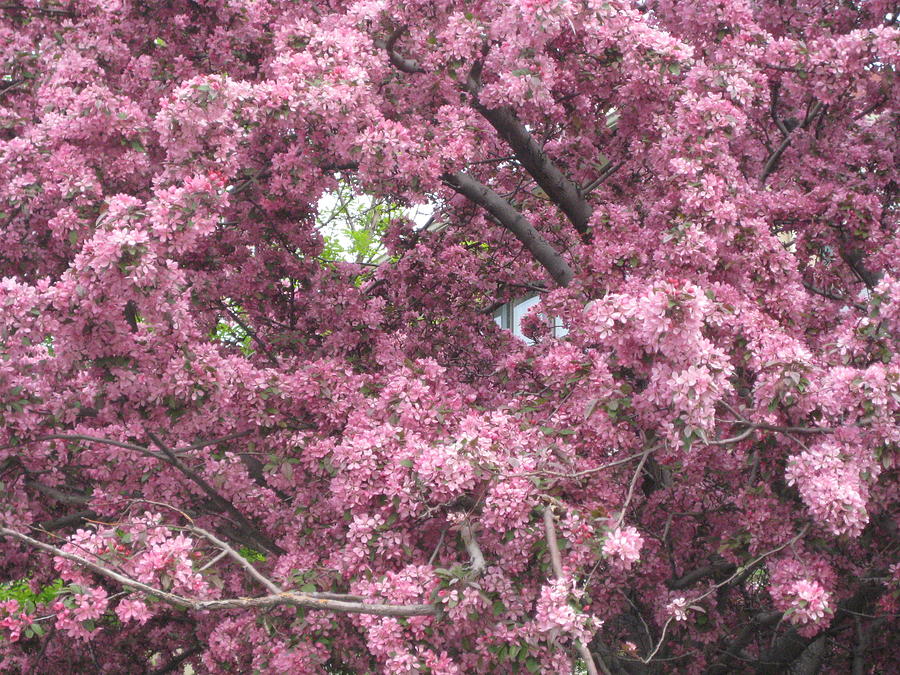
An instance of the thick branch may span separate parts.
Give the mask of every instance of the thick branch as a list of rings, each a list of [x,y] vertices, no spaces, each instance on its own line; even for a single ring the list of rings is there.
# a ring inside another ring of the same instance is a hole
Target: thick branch
[[[88,519],[95,519],[99,516],[92,511],[84,510],[40,523],[36,527],[37,529],[49,532],[67,527],[73,525],[79,524]]]
[[[485,209],[523,244],[559,285],[567,286],[575,275],[564,259],[519,211],[494,191],[467,174],[458,172],[442,176],[444,181],[457,192]]]
[[[469,89],[475,101],[473,105],[487,120],[512,149],[516,158],[548,196],[562,211],[581,235],[587,234],[589,220],[593,211],[576,184],[567,177],[563,173],[552,161],[510,107],[490,109],[477,102],[478,85],[470,78]]]
[[[559,579],[564,579],[564,574],[558,542],[556,534],[554,517],[549,507],[545,507],[543,514],[545,529],[546,539],[551,560],[551,565],[555,575]],[[574,643],[579,655],[584,661],[589,675],[599,675],[594,659],[587,647],[581,640],[576,638]]]
[[[195,611],[206,611],[236,609],[271,608],[282,606],[293,606],[308,609],[347,613],[368,614],[393,617],[434,616],[439,614],[439,608],[432,604],[391,605],[329,599],[312,594],[288,592],[253,598],[231,598],[220,600],[197,600],[162,590],[136,580],[77,555],[67,552],[6,527],[0,527],[0,536],[8,536],[36,548],[73,562],[126,588],[139,591],[173,606]]]
[[[703,579],[717,574],[723,572],[730,574],[737,570],[735,565],[726,561],[722,560],[691,571],[679,578],[675,579],[671,579],[666,582],[667,587],[673,590],[678,590],[686,588]]]
[[[851,269],[856,276],[865,284],[868,289],[873,289],[878,283],[881,275],[868,269],[863,262],[864,255],[862,251],[858,250],[853,250],[849,247],[849,243],[845,240],[839,248],[839,254],[841,258]]]
[[[26,486],[31,487],[60,503],[72,505],[82,505],[88,503],[91,499],[90,495],[77,492],[68,492],[51,486],[45,485],[30,479],[25,480]]]
[[[793,675],[815,675],[820,672],[821,665],[825,656],[826,646],[825,636],[820,636],[813,641],[804,651],[793,665],[791,671]]]
[[[426,72],[414,59],[405,58],[395,51],[394,47],[399,38],[405,30],[407,26],[403,25],[393,31],[386,41],[378,39],[374,41],[376,47],[386,50],[391,64],[399,71],[411,74]]]
[[[707,671],[707,675],[724,675],[733,672],[729,664],[732,660],[741,658],[742,651],[751,641],[756,633],[760,628],[778,623],[783,617],[783,612],[777,611],[759,613],[744,627],[740,633],[728,646],[722,653],[722,660],[711,665]]]
[[[203,650],[200,645],[195,645],[188,649],[184,649],[165,664],[151,671],[149,675],[163,675],[175,671],[182,663]]]
[[[467,521],[462,526],[460,530],[460,534],[471,560],[471,564],[470,577],[475,578],[480,577],[484,572],[486,568],[486,562],[482,552],[472,530],[471,524]]]
[[[853,650],[852,675],[864,675],[866,671],[865,655],[870,643],[872,634],[882,626],[887,619],[883,618],[876,619],[864,630],[861,619],[858,615],[855,620],[857,631],[857,643]]]

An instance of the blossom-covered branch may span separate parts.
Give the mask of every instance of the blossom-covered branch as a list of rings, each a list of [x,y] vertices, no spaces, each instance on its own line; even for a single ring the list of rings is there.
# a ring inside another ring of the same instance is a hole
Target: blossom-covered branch
[[[315,593],[300,593],[285,591],[266,596],[205,600],[186,597],[151,586],[119,573],[99,563],[63,550],[6,527],[0,527],[0,536],[8,536],[32,547],[73,562],[127,589],[136,590],[173,606],[194,611],[211,611],[235,609],[261,609],[288,606],[341,613],[369,614],[379,616],[396,617],[433,616],[440,613],[439,607],[432,604],[393,605],[334,599],[334,593],[324,597]]]

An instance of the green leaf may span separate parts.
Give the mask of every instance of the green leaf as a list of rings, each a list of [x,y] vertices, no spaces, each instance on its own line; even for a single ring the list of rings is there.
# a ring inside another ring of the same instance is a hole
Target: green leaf
[[[537,673],[540,669],[540,664],[537,660],[530,656],[526,661],[525,665],[527,670],[531,673]]]
[[[251,562],[264,562],[267,560],[266,556],[262,553],[254,549],[245,546],[240,548],[239,553],[242,557]]]

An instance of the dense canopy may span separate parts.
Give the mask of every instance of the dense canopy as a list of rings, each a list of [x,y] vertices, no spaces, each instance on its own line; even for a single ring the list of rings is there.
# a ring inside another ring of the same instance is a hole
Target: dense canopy
[[[897,462],[900,437],[900,242],[898,238],[897,75],[900,35],[895,1],[801,0],[357,0],[13,0],[0,4],[0,574],[0,667],[3,672],[224,672],[569,673],[896,672],[900,585]],[[491,319],[501,304],[531,294],[542,296],[520,339]],[[412,217],[415,208],[434,211],[428,224]]]

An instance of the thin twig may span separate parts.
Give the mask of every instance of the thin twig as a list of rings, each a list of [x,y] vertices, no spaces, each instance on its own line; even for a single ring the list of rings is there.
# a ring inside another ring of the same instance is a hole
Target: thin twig
[[[504,475],[504,478],[535,477],[551,477],[569,479],[576,479],[625,464],[643,456],[649,452],[654,452],[656,448],[655,448],[630,455],[626,457],[594,468],[572,473],[567,473],[551,471],[538,471]]]
[[[239,327],[253,339],[272,366],[276,367],[279,365],[276,356],[270,349],[266,342],[264,342],[250,326],[242,320],[238,314],[230,309],[225,302],[220,302],[219,306],[226,311]]]
[[[232,440],[250,435],[257,431],[255,428],[252,428],[230,434],[225,436],[205,441],[199,441],[182,448],[176,449],[172,451],[177,454],[182,453],[212,445],[217,445]]]
[[[624,504],[617,520],[617,526],[621,526],[625,516],[628,507],[633,495],[636,484],[644,465],[652,450],[652,448],[647,448],[644,452],[640,462],[633,475],[631,480]]]
[[[770,556],[793,544],[801,538],[807,531],[810,525],[805,525],[798,534],[783,544],[758,556],[748,564],[739,566],[733,574],[723,581],[713,586],[706,592],[699,596],[688,601],[689,604],[693,605],[708,597],[743,574],[746,570],[755,566]],[[665,623],[662,630],[660,638],[655,647],[647,657],[639,659],[645,664],[649,664],[661,648],[664,641],[667,629],[674,617],[670,616]]]
[[[443,543],[447,530],[446,526],[441,532],[437,543],[434,550],[431,555],[428,562],[429,565],[433,565]]]
[[[585,196],[589,195],[595,189],[618,171],[624,164],[624,162],[611,163],[595,180],[594,180],[581,189],[582,194]]]
[[[804,281],[803,285],[808,291],[835,301],[843,303],[865,312],[866,307],[860,303],[849,300],[840,294],[834,293],[825,289],[821,289],[809,283]]]

